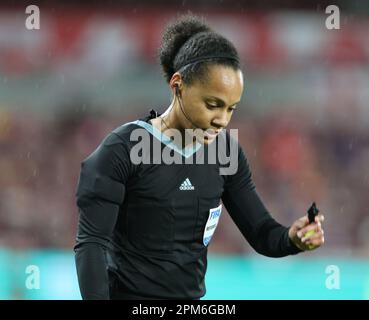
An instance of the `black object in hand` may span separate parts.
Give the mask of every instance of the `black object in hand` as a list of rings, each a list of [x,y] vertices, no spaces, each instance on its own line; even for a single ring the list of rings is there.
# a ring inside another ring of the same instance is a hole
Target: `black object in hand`
[[[309,223],[313,223],[315,221],[315,217],[318,215],[319,211],[319,210],[316,206],[315,202],[313,202],[313,204],[311,206],[308,210],[308,215]]]

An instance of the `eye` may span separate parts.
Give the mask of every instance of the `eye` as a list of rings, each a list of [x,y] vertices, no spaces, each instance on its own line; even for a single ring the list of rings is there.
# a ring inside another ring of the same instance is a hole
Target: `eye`
[[[234,107],[228,109],[229,112],[232,112],[236,110],[237,109],[234,105]]]
[[[213,109],[219,107],[216,105],[210,104],[209,102],[205,102],[206,105],[208,109]]]

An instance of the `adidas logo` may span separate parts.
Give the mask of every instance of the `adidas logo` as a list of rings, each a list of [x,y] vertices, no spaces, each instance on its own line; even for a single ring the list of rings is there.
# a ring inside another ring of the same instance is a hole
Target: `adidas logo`
[[[178,188],[181,190],[194,190],[194,186],[193,186],[188,178],[186,180],[182,182],[181,186]]]

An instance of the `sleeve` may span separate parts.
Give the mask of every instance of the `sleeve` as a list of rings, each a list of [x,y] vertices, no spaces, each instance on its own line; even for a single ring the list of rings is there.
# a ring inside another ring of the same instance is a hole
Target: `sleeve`
[[[109,246],[109,244],[118,216],[120,205],[123,203],[125,191],[125,184],[130,174],[131,164],[127,146],[121,138],[114,133],[111,133],[90,156],[83,161],[77,187],[76,197],[79,214],[79,219],[75,250],[75,259],[79,284],[81,293],[83,299],[109,299],[109,287],[106,250]]]
[[[251,176],[251,172],[245,155],[240,145],[238,148],[238,168],[235,174],[227,177],[224,190],[222,197],[223,202],[232,219],[245,238],[256,251],[263,255],[271,257],[281,257],[294,254],[301,252],[292,242],[288,235],[289,228],[283,226],[274,220],[262,202],[256,190]]]

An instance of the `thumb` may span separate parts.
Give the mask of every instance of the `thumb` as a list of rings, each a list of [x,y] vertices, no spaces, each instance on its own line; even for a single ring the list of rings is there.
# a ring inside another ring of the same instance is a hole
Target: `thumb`
[[[305,216],[301,218],[296,221],[293,225],[293,227],[297,229],[298,230],[299,230],[303,228],[307,225],[309,224],[309,222],[308,217]]]

